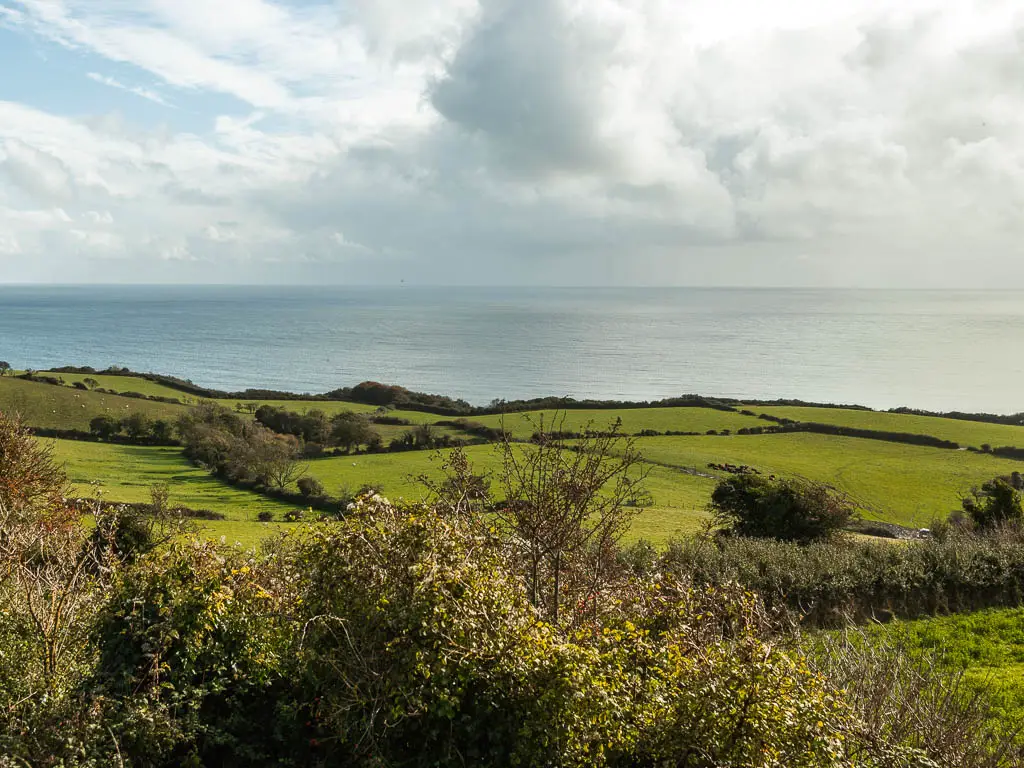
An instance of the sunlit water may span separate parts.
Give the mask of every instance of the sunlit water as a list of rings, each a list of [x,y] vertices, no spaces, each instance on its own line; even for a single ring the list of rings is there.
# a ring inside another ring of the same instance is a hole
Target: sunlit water
[[[743,398],[787,397],[885,408],[903,405],[939,410],[1024,411],[1024,292],[683,289],[611,289],[152,287],[8,287],[0,287],[0,358],[19,368],[43,368],[66,364],[124,367],[179,375],[206,386],[231,390],[254,387],[321,392],[371,379],[461,397],[480,405],[496,398],[566,395],[612,399],[655,399],[689,393]]]

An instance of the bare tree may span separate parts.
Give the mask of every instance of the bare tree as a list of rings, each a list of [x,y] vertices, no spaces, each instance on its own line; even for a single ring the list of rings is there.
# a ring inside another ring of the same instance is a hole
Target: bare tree
[[[643,485],[649,471],[632,439],[622,435],[620,420],[601,432],[587,428],[578,438],[565,439],[564,418],[556,413],[546,425],[543,415],[534,425],[534,437],[530,444],[514,443],[507,431],[498,446],[502,459],[500,482],[504,502],[496,506],[496,518],[522,565],[528,593],[535,606],[555,625],[571,626],[595,610],[602,590],[612,579],[618,543],[639,511],[638,499],[644,498]]]
[[[442,479],[438,480],[426,475],[421,475],[416,478],[432,495],[435,506],[447,514],[463,517],[482,523],[486,514],[492,509],[493,501],[490,491],[491,482],[488,474],[475,474],[472,465],[461,446],[457,446],[446,453],[439,450],[433,459],[440,461]]]
[[[98,598],[102,581],[111,573],[110,564],[101,560],[112,549],[87,546],[90,531],[80,523],[80,513],[66,502],[67,480],[63,470],[52,461],[51,448],[34,440],[28,430],[17,421],[0,414],[0,612],[21,625],[31,644],[43,686],[51,687],[68,658],[82,651],[85,646],[83,615]],[[102,505],[97,505],[95,514],[102,519]],[[31,676],[34,670],[26,668],[26,675]]]

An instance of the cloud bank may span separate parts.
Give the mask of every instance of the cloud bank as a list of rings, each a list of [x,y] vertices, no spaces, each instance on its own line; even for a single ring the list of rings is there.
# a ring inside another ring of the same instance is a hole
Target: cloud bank
[[[46,75],[49,56],[72,56],[78,69],[64,74],[109,95],[82,109],[56,96],[0,101],[0,280],[238,282],[839,285],[1024,287],[1024,90],[1024,14],[1012,0],[809,1],[671,0],[369,0],[297,3],[240,0],[0,0],[0,34],[25,46],[24,65]]]

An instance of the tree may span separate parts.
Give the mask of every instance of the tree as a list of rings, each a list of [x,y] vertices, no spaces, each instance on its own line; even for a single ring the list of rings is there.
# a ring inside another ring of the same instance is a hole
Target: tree
[[[976,527],[983,529],[995,527],[1002,524],[1020,523],[1024,518],[1020,491],[1017,486],[1021,484],[1018,478],[997,478],[971,490],[970,494],[962,499],[962,507]]]
[[[139,412],[134,412],[124,419],[123,424],[125,430],[129,438],[138,441],[142,440],[150,436],[151,426],[151,420],[146,414]]]
[[[94,390],[99,387],[99,381],[91,377],[87,377],[82,380],[83,384],[91,390]]]
[[[845,527],[854,515],[855,508],[851,500],[827,485],[794,478],[775,478],[752,474],[740,474],[721,481],[713,492],[709,507],[719,528],[741,536],[795,541],[805,543],[829,538]]]
[[[360,445],[367,444],[372,441],[372,437],[376,434],[364,416],[350,412],[340,412],[331,419],[331,430],[330,441],[349,452]]]
[[[4,361],[0,361],[0,376],[4,376],[11,370],[11,366],[8,362]]]
[[[90,420],[90,432],[103,440],[108,440],[112,437],[120,433],[122,426],[120,420],[108,415],[99,415]]]
[[[79,512],[65,502],[69,484],[63,471],[53,460],[50,446],[37,442],[26,427],[0,413],[0,612],[8,637],[20,637],[21,641],[5,648],[5,652],[23,655],[21,690],[8,692],[0,684],[0,711],[10,712],[27,704],[27,697],[45,697],[55,692],[62,673],[87,645],[84,616],[101,590],[101,580],[111,569],[95,559],[98,553],[87,545],[89,533],[79,520]],[[94,511],[97,526],[102,525],[106,513],[99,504]]]
[[[556,414],[547,426],[543,417],[534,425],[535,443],[527,446],[513,442],[502,424],[504,438],[497,446],[503,460],[499,479],[505,502],[497,506],[496,517],[521,564],[530,600],[546,618],[556,625],[571,626],[590,613],[596,612],[602,589],[613,580],[619,542],[640,510],[636,504],[648,472],[634,440],[621,434],[621,419],[602,432],[588,429],[580,439],[564,440],[564,418]]]

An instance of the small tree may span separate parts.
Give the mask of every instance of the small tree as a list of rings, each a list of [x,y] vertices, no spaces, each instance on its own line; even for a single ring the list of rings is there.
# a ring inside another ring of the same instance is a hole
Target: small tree
[[[719,528],[741,536],[795,541],[805,543],[829,538],[845,527],[854,515],[855,507],[850,499],[827,485],[794,478],[775,478],[752,474],[740,474],[721,481],[713,492],[709,507]]]
[[[599,433],[588,428],[580,439],[564,440],[564,418],[556,414],[547,425],[543,416],[535,423],[529,420],[534,432],[533,445],[514,443],[502,424],[503,439],[497,446],[503,460],[499,480],[505,501],[496,508],[496,517],[521,566],[530,600],[553,624],[569,627],[596,610],[601,590],[611,582],[616,571],[618,544],[640,509],[632,504],[638,498],[649,470],[645,465],[633,439],[621,435],[621,419]]]
[[[427,475],[421,475],[416,479],[433,494],[436,509],[443,514],[463,516],[482,522],[484,515],[492,509],[493,501],[490,491],[491,482],[488,474],[475,474],[472,465],[462,448],[457,447],[444,454],[439,450],[434,458],[440,462],[443,479],[439,481]]]
[[[962,499],[962,508],[977,528],[986,529],[1003,524],[1016,524],[1024,520],[1024,510],[1022,506],[1021,494],[1012,479],[997,478],[984,484],[979,488],[972,488],[970,494]]]
[[[6,375],[12,369],[9,363],[5,361],[0,361],[0,376]]]

